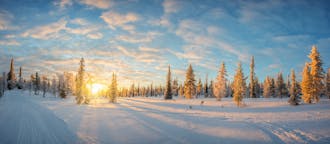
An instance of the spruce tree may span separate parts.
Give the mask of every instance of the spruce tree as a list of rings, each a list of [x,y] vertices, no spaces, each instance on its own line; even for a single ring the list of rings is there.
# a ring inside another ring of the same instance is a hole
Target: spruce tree
[[[219,70],[218,75],[216,79],[216,83],[215,81],[213,92],[214,90],[214,95],[219,102],[223,96],[224,97],[225,97],[227,93],[227,89],[225,88],[227,88],[226,83],[227,85],[227,80],[226,78],[227,74],[224,62],[223,63],[222,61],[221,66]]]
[[[263,94],[264,98],[269,98],[271,95],[271,82],[272,84],[271,79],[268,75],[264,81],[263,88]]]
[[[178,89],[179,91],[178,86],[178,82],[177,78],[173,80],[172,88],[172,92],[174,96],[178,96]]]
[[[286,88],[283,78],[282,72],[280,72],[277,77],[276,86],[275,84],[275,89],[277,97],[282,98],[283,95],[286,95]]]
[[[24,83],[22,75],[22,67],[20,67],[19,72],[19,79],[17,87],[18,85],[18,89],[23,89],[24,85]]]
[[[195,81],[195,77],[192,66],[191,67],[191,63],[188,68],[186,73],[186,77],[184,85],[184,92],[185,98],[189,99],[193,98],[194,95],[195,97],[196,88]]]
[[[17,84],[16,85],[17,81],[16,83],[16,77],[14,71],[14,60],[13,58],[11,59],[10,70],[7,75],[7,86],[8,90],[14,89],[15,88]]]
[[[167,79],[166,82],[166,86],[165,90],[164,97],[165,100],[170,99],[172,99],[172,90],[171,81],[171,77],[170,64],[168,67]]]
[[[296,79],[294,70],[291,70],[291,79],[290,92],[289,90],[290,94],[290,98],[288,102],[292,105],[298,105],[300,101],[298,90]]]
[[[236,73],[234,77],[233,87],[234,91],[234,95],[233,100],[237,103],[235,104],[239,107],[241,105],[246,88],[246,84],[243,72],[241,65],[241,63],[238,63],[238,67],[236,71]]]
[[[109,100],[111,103],[115,103],[117,98],[117,78],[114,72],[112,75],[112,80],[110,88],[110,93]]]
[[[84,96],[85,94],[83,92],[84,87],[85,69],[84,58],[81,58],[80,63],[80,64],[77,75],[76,80],[76,102],[77,104],[81,104],[84,103]]]
[[[35,95],[39,95],[40,87],[41,82],[40,79],[38,72],[36,72],[35,76],[35,80],[34,89]]]
[[[210,81],[209,90],[209,97],[213,98],[214,96],[215,98],[214,93],[214,87],[213,80]]]
[[[311,60],[310,64],[310,68],[311,84],[312,82],[310,92],[313,101],[314,100],[315,102],[319,102],[319,95],[321,94],[323,85],[322,82],[322,81],[324,77],[324,71],[323,71],[321,58],[319,52],[317,51],[317,47],[314,45],[312,48],[311,52],[309,56],[309,57]]]
[[[252,56],[250,66],[250,77],[249,90],[250,98],[256,98],[257,96],[256,87],[257,83],[256,82],[256,78],[254,70],[255,66],[254,61],[254,56]]]
[[[205,99],[207,96],[208,98],[209,92],[208,88],[209,90],[208,85],[208,77],[206,74],[206,77],[204,85],[204,95]]]
[[[326,79],[326,94],[330,100],[330,68],[328,68]]]
[[[311,88],[312,90],[312,80],[310,72],[309,64],[307,63],[306,62],[304,69],[303,68],[302,79],[301,86],[302,92],[302,96],[303,94],[302,98],[305,103],[311,103],[312,101]]]
[[[203,90],[202,86],[203,88],[202,83],[200,77],[199,80],[197,84],[197,97],[201,96],[202,95],[202,91]]]

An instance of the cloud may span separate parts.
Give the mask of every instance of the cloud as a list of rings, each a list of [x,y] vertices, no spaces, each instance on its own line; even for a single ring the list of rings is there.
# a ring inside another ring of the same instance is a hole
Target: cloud
[[[59,21],[46,25],[36,27],[28,30],[21,34],[23,35],[20,36],[24,37],[28,37],[29,36],[33,38],[47,40],[47,39],[56,38],[58,37],[58,33],[63,30],[66,30],[66,27],[67,21],[63,19],[60,19]]]
[[[72,0],[58,0],[60,1],[56,1],[55,0],[54,5],[61,7],[59,8],[62,9],[66,8],[66,6],[71,6],[73,4]]]
[[[98,32],[96,33],[91,33],[87,35],[88,38],[93,39],[99,39],[103,38],[103,34]]]
[[[75,24],[83,26],[87,25],[90,23],[88,21],[82,18],[77,18],[70,20],[70,22],[71,24]]]
[[[157,36],[161,35],[160,33],[156,32],[148,32],[146,33],[133,33],[126,35],[120,35],[115,38],[116,40],[130,43],[145,43],[153,41]]]
[[[0,31],[3,30],[12,30],[17,29],[17,26],[14,26],[12,23],[13,18],[14,20],[14,16],[10,13],[8,11],[0,10]]]
[[[166,0],[162,3],[164,10],[164,12],[167,14],[171,13],[175,13],[179,11],[180,7],[181,9],[180,1],[174,0]]]
[[[141,46],[139,48],[140,51],[145,52],[154,52],[155,53],[160,52],[160,49],[147,47]]]
[[[89,33],[94,32],[98,30],[98,27],[94,26],[89,26],[85,27],[75,28],[70,28],[68,27],[64,29],[69,33],[83,35],[85,35]]]
[[[134,13],[120,14],[113,11],[109,11],[102,13],[103,14],[99,17],[101,18],[106,22],[111,29],[116,29],[116,27],[120,27],[125,28],[126,24],[138,21],[139,20],[139,16],[138,15]]]
[[[21,44],[15,40],[11,39],[8,40],[0,40],[0,45],[11,46],[18,46]]]
[[[110,8],[113,4],[111,0],[80,0],[79,2],[82,4],[88,5],[89,6],[98,8],[102,9],[106,9]]]

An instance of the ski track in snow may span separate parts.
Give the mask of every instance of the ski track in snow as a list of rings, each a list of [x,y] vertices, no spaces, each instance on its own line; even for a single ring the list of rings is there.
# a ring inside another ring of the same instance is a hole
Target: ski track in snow
[[[237,108],[230,98],[218,102],[213,99],[206,99],[185,100],[179,99],[166,101],[159,98],[143,98],[139,97],[131,98],[119,98],[117,104],[109,104],[106,99],[97,99],[93,101],[91,105],[76,105],[73,97],[63,100],[55,98],[50,95],[46,98],[39,96],[29,96],[28,92],[14,91],[6,92],[6,96],[0,99],[0,144],[5,143],[29,143],[33,144],[44,143],[68,143],[72,144],[77,143],[117,143],[115,144],[154,143],[166,144],[177,143],[275,143],[330,143],[330,101],[324,98],[320,103],[311,105],[303,105],[295,107],[289,106],[286,99],[248,99],[245,101],[246,107],[242,108]],[[203,105],[200,104],[202,100],[205,101]]]

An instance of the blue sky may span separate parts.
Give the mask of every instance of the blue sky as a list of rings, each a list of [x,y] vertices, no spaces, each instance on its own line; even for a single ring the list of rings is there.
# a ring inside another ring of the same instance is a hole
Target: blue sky
[[[215,78],[221,61],[225,62],[230,80],[233,75],[238,61],[242,62],[245,75],[248,76],[249,70],[250,57],[255,55],[256,73],[261,81],[268,75],[273,76],[281,70],[286,76],[291,68],[300,73],[305,62],[309,60],[307,56],[313,44],[317,46],[324,62],[324,69],[329,68],[330,44],[330,2],[323,0],[311,1],[307,0],[271,1],[225,1],[208,0],[204,1],[196,0],[125,0],[57,0],[53,1],[39,0],[32,1],[20,0],[0,0],[0,71],[8,71],[11,57],[15,58],[15,64],[17,72],[19,66],[23,66],[25,78],[37,71],[44,75],[51,77],[64,71],[77,71],[80,57],[85,57],[87,71],[98,81],[105,83],[110,80],[111,72],[117,72],[122,87],[132,82],[146,84],[153,82],[157,84],[165,82],[167,64],[171,64],[173,77],[177,77],[179,81],[183,82],[188,64],[192,64],[195,71],[196,79],[200,78],[204,80],[206,75],[211,79]]]

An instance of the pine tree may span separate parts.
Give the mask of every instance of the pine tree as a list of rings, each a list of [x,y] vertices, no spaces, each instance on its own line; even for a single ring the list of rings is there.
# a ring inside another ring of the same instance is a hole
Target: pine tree
[[[199,80],[197,84],[197,97],[201,96],[202,95],[202,91],[203,90],[202,86],[203,88],[202,83],[200,77]]]
[[[208,96],[212,98],[215,97],[214,94],[214,87],[213,80],[210,81],[209,90],[208,89],[209,93],[208,95],[210,95]]]
[[[84,97],[85,93],[84,95],[83,91],[85,83],[84,81],[85,75],[85,69],[84,58],[81,58],[77,76],[76,81],[76,93],[75,91],[76,97],[76,102],[77,104],[81,104],[84,103]]]
[[[172,91],[174,96],[178,96],[178,89],[179,91],[178,86],[178,81],[179,80],[175,79],[173,81],[172,87]]]
[[[264,98],[269,98],[271,95],[271,82],[272,84],[271,79],[268,75],[264,81],[263,88],[263,94]]]
[[[275,87],[277,89],[275,89],[277,97],[283,98],[281,97],[284,95],[286,95],[286,88],[283,78],[282,72],[280,72],[277,77],[277,79]]]
[[[271,78],[270,89],[270,95],[273,97],[275,97],[276,93],[275,81],[274,78]]]
[[[305,103],[311,103],[312,101],[311,88],[312,90],[312,80],[310,72],[310,69],[308,63],[306,63],[304,68],[303,70],[301,86],[302,92],[302,96],[303,94],[302,98]]]
[[[168,99],[172,99],[172,90],[171,81],[171,77],[170,64],[168,67],[167,79],[166,82],[166,87],[164,95],[164,99],[167,100]]]
[[[19,78],[18,85],[18,89],[23,89],[24,85],[23,77],[22,76],[22,67],[20,67],[19,72]]]
[[[205,99],[207,96],[208,98],[209,92],[208,88],[209,90],[208,85],[208,77],[206,74],[206,77],[204,85],[204,95]]]
[[[323,85],[322,81],[324,77],[324,71],[323,71],[321,58],[319,52],[317,51],[317,47],[314,45],[312,48],[311,52],[309,56],[310,60],[311,58],[310,69],[311,83],[312,83],[310,91],[312,92],[310,93],[313,100],[315,100],[315,102],[319,102],[319,95],[321,94]]]
[[[326,78],[326,94],[330,100],[330,68],[328,68],[328,70]]]
[[[16,77],[14,71],[14,62],[13,58],[11,59],[10,70],[7,76],[7,88],[10,90],[15,88],[16,86],[16,82],[17,84],[16,79]]]
[[[35,95],[39,95],[40,87],[40,82],[41,84],[40,79],[38,72],[36,72],[35,76],[35,80],[34,89]]]
[[[250,77],[249,90],[250,98],[255,98],[257,97],[256,88],[257,83],[256,82],[256,78],[254,70],[255,66],[254,61],[254,56],[252,56],[250,66]]]
[[[227,81],[226,76],[227,76],[226,72],[225,63],[223,62],[222,61],[221,66],[219,70],[218,75],[216,79],[216,81],[214,85],[214,95],[219,102],[223,96],[224,97],[225,97],[227,93],[227,85],[226,87]]]
[[[42,87],[43,96],[44,98],[47,90],[47,77],[43,76],[42,79],[42,83],[41,87]]]
[[[60,88],[60,94],[59,94],[62,99],[65,99],[67,96],[65,89],[65,87],[63,86],[61,87]]]
[[[184,89],[182,85],[180,85],[179,88],[179,95],[180,97],[184,96]]]
[[[110,93],[109,100],[111,103],[115,103],[117,98],[117,79],[115,73],[113,73],[112,76],[112,80],[110,88]]]
[[[184,87],[184,92],[185,98],[189,99],[193,98],[193,95],[194,97],[196,91],[195,80],[195,76],[193,72],[193,70],[191,64],[190,64],[188,68],[186,73],[186,77]]]
[[[290,86],[290,98],[288,102],[292,105],[298,105],[300,101],[299,96],[297,84],[294,70],[291,70],[291,82],[292,82]]]
[[[234,77],[233,87],[234,91],[234,95],[233,100],[237,103],[235,104],[239,107],[241,105],[246,88],[246,84],[243,72],[241,65],[241,63],[238,63],[238,67],[236,71],[236,73]]]

